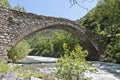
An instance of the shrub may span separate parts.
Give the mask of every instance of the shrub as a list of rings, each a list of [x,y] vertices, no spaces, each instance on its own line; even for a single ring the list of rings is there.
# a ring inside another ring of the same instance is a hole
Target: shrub
[[[8,52],[8,58],[13,60],[14,61],[21,59],[25,57],[26,57],[27,53],[28,55],[29,50],[29,46],[26,40],[23,40],[20,42]]]
[[[64,42],[63,47],[65,53],[63,57],[59,58],[56,64],[57,69],[56,74],[58,78],[62,78],[64,80],[71,80],[75,79],[77,80],[81,80],[85,79],[84,72],[86,71],[90,71],[90,67],[89,63],[85,60],[86,55],[87,57],[88,52],[86,50],[82,50],[82,49],[83,48],[78,45],[76,45],[74,49],[71,51],[69,51],[67,44],[66,45]]]

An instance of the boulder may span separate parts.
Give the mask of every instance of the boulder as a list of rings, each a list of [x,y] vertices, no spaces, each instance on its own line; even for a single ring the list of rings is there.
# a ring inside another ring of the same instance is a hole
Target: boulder
[[[7,73],[2,73],[0,76],[0,80],[19,80],[18,76],[16,72],[5,72]]]

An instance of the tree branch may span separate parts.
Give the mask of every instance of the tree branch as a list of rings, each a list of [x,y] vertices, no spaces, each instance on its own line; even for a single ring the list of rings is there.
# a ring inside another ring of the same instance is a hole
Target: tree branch
[[[82,1],[74,0],[69,0],[69,1],[71,5],[72,6],[76,5],[76,4],[82,8],[86,10],[87,10],[89,9],[85,7],[81,5],[80,6],[80,2],[85,2],[87,0],[80,0]]]

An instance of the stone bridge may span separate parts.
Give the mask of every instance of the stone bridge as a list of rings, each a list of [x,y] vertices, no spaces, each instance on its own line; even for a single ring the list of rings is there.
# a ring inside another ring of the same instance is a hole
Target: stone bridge
[[[46,16],[38,15],[30,13],[21,12],[10,9],[9,9],[5,7],[0,6],[0,54],[1,58],[5,59],[8,51],[14,46],[21,40],[27,36],[35,32],[47,29],[60,29],[65,30],[69,32],[78,37],[81,42],[86,49],[88,49],[89,53],[88,59],[89,57],[92,60],[99,60],[100,56],[100,53],[104,50],[104,46],[102,49],[99,45],[98,40],[101,36],[94,33],[88,30],[84,27],[83,27],[72,21],[67,19],[61,18],[50,17]]]

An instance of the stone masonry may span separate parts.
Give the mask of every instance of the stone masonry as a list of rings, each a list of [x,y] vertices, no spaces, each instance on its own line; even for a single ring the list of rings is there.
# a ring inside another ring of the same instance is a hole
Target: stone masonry
[[[39,31],[47,29],[62,29],[67,31],[78,37],[86,49],[88,49],[89,53],[89,58],[92,60],[98,60],[100,56],[101,51],[98,46],[96,38],[93,36],[92,37],[89,35],[93,35],[93,34],[89,32],[88,34],[88,30],[86,28],[81,26],[70,20],[62,18],[49,17],[47,16],[38,15],[30,13],[21,12],[10,9],[9,9],[5,7],[0,6],[0,57],[1,55],[0,59],[5,59],[8,51],[14,46],[17,44],[15,43],[17,43],[28,35],[29,35],[37,31]]]

